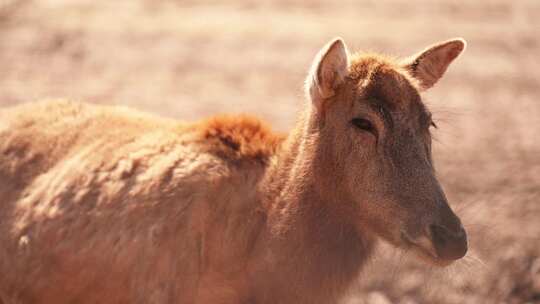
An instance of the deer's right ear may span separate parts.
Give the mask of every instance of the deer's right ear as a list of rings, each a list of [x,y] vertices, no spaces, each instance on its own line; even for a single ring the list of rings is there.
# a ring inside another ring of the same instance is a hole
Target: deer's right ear
[[[343,82],[348,73],[349,61],[347,48],[342,39],[337,38],[325,45],[318,53],[313,62],[308,76],[306,80],[306,93],[317,108],[321,108],[324,100],[335,95],[335,91]]]

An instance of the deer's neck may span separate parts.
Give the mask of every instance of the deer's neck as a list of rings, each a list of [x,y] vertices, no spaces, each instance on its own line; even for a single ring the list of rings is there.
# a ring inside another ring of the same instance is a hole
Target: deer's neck
[[[290,135],[268,171],[264,185],[264,202],[268,218],[268,241],[274,269],[282,275],[301,278],[307,287],[329,290],[343,288],[355,278],[372,250],[372,242],[360,233],[351,220],[340,212],[339,204],[344,202],[334,201],[324,195],[324,191],[317,175],[320,170],[316,170],[318,155],[318,135],[309,117],[305,117]]]

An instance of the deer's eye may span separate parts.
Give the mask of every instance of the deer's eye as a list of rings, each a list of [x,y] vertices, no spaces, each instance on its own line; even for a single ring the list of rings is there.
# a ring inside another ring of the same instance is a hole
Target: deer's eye
[[[438,127],[436,123],[432,121],[430,122],[430,126],[436,128],[434,129],[438,129]]]
[[[372,122],[366,119],[362,118],[354,118],[351,122],[356,128],[361,130],[364,131],[372,133],[375,135],[376,135],[376,130]]]

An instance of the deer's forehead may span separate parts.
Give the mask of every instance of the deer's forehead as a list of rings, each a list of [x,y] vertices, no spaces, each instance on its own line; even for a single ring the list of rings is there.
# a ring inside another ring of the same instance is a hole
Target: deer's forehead
[[[353,58],[350,68],[349,78],[353,85],[358,99],[365,100],[376,100],[378,104],[383,106],[390,111],[416,116],[422,116],[426,115],[427,111],[421,100],[416,81],[402,68],[394,61],[378,56],[369,55]]]

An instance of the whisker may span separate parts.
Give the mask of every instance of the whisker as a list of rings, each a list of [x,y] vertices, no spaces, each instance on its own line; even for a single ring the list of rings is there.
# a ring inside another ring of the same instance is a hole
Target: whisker
[[[467,254],[465,257],[465,261],[469,262],[470,261],[474,263],[476,263],[476,265],[480,265],[481,266],[485,269],[489,269],[488,268],[484,261],[480,258],[473,254]]]

